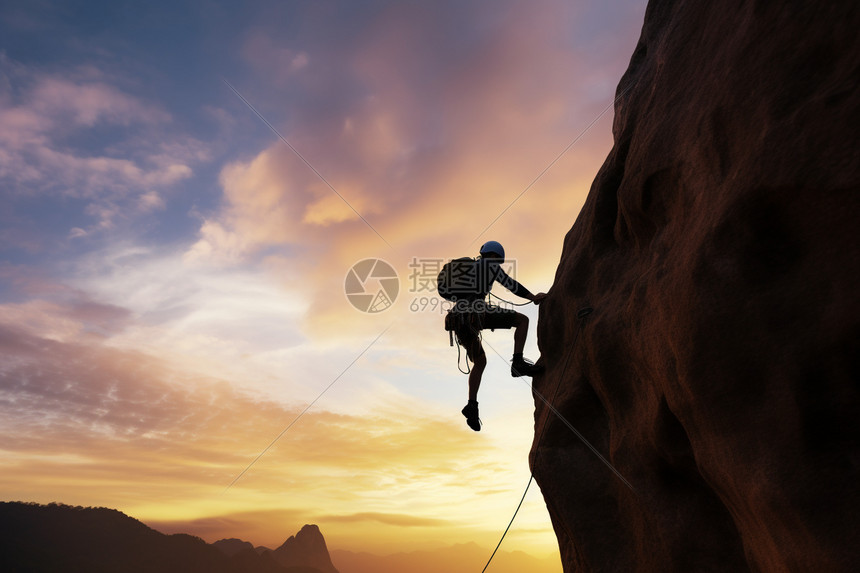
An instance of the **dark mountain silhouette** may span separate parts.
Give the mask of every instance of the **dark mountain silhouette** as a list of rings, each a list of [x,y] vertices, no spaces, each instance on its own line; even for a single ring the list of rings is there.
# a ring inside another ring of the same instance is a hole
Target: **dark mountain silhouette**
[[[317,569],[302,567],[292,567],[286,568],[280,565],[272,556],[270,551],[259,552],[254,549],[245,548],[230,556],[230,562],[242,572],[269,573],[320,573]]]
[[[256,552],[254,546],[249,542],[234,538],[222,539],[211,544],[225,554],[231,557],[243,551],[248,550]]]
[[[234,538],[215,541],[212,545],[227,556],[232,564],[242,571],[251,571],[263,573],[281,573],[286,570],[275,560],[270,549],[263,547],[256,548],[249,542]],[[290,573],[304,573],[298,570],[289,569]]]
[[[339,573],[332,563],[324,538],[316,525],[305,525],[296,535],[289,538],[277,549],[272,553],[276,561],[282,565],[289,567],[302,566],[313,567],[324,573]]]
[[[566,572],[625,571],[664,573],[699,571],[860,571],[860,235],[860,34],[860,2],[839,0],[824,3],[650,0],[637,47],[618,86],[613,127],[614,146],[593,183],[585,204],[565,240],[553,287],[540,308],[538,336],[546,374],[534,378],[534,389],[552,403],[553,411],[536,396],[536,430],[530,462],[549,509]],[[562,414],[632,483],[632,492],[554,413]],[[577,314],[588,306],[595,310],[582,320]]]
[[[257,552],[251,545],[240,540],[223,540],[211,545],[196,537],[183,534],[165,535],[116,510],[104,508],[86,508],[55,504],[44,505],[18,502],[0,502],[0,571],[19,573],[331,573],[333,569],[318,569],[301,562],[289,567],[278,563],[273,551]],[[319,540],[326,546],[317,528],[318,538],[311,544],[316,550],[313,559],[320,559]]]

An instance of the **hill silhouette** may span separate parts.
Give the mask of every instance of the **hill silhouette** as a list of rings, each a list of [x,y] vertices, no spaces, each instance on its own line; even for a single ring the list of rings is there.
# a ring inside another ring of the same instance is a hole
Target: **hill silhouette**
[[[272,556],[277,562],[286,567],[309,566],[317,569],[323,573],[338,573],[333,564],[324,539],[317,525],[305,525],[296,535],[290,537],[278,548],[272,552]]]
[[[282,566],[272,551],[257,552],[253,547],[239,540],[211,545],[199,538],[184,534],[165,535],[114,509],[76,507],[54,503],[46,505],[18,502],[0,502],[0,571],[20,573],[326,573],[338,573],[334,568],[322,570],[307,566],[299,553],[293,553],[290,558],[293,566]],[[314,559],[320,559],[319,542],[323,537],[316,529]]]

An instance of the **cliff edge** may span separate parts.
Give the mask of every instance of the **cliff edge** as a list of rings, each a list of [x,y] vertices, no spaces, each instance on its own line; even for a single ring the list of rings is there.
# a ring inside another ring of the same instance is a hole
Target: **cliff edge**
[[[596,178],[582,211],[566,237],[554,284],[539,313],[538,336],[546,372],[534,380],[535,388],[610,461],[636,491],[631,491],[536,396],[535,435],[530,461],[545,498],[559,542],[565,571],[693,572],[700,571],[860,571],[860,251],[860,34],[860,4],[851,0],[824,3],[650,1],[639,43],[618,88],[613,130],[614,146]],[[587,306],[595,310],[580,320],[576,313]]]

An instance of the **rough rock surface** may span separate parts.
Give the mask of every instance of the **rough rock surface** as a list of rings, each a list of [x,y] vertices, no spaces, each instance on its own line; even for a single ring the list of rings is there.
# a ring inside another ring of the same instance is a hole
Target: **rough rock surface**
[[[860,259],[860,3],[850,0],[821,3],[658,1],[649,3],[640,42],[620,83],[613,130],[616,143],[593,183],[587,202],[566,238],[554,285],[540,311],[538,334],[546,371],[534,385],[633,485],[634,494],[537,398],[535,440],[530,461],[544,495],[559,540],[565,571],[685,572],[700,571],[860,571]],[[576,311],[589,305],[595,311],[581,322]]]

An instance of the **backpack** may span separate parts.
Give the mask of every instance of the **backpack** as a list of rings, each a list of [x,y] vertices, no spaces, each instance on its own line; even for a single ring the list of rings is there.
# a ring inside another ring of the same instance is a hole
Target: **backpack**
[[[480,298],[481,293],[480,286],[480,279],[478,275],[478,263],[475,259],[467,257],[450,260],[443,266],[437,278],[437,291],[440,296],[449,301],[465,300],[470,301]]]

